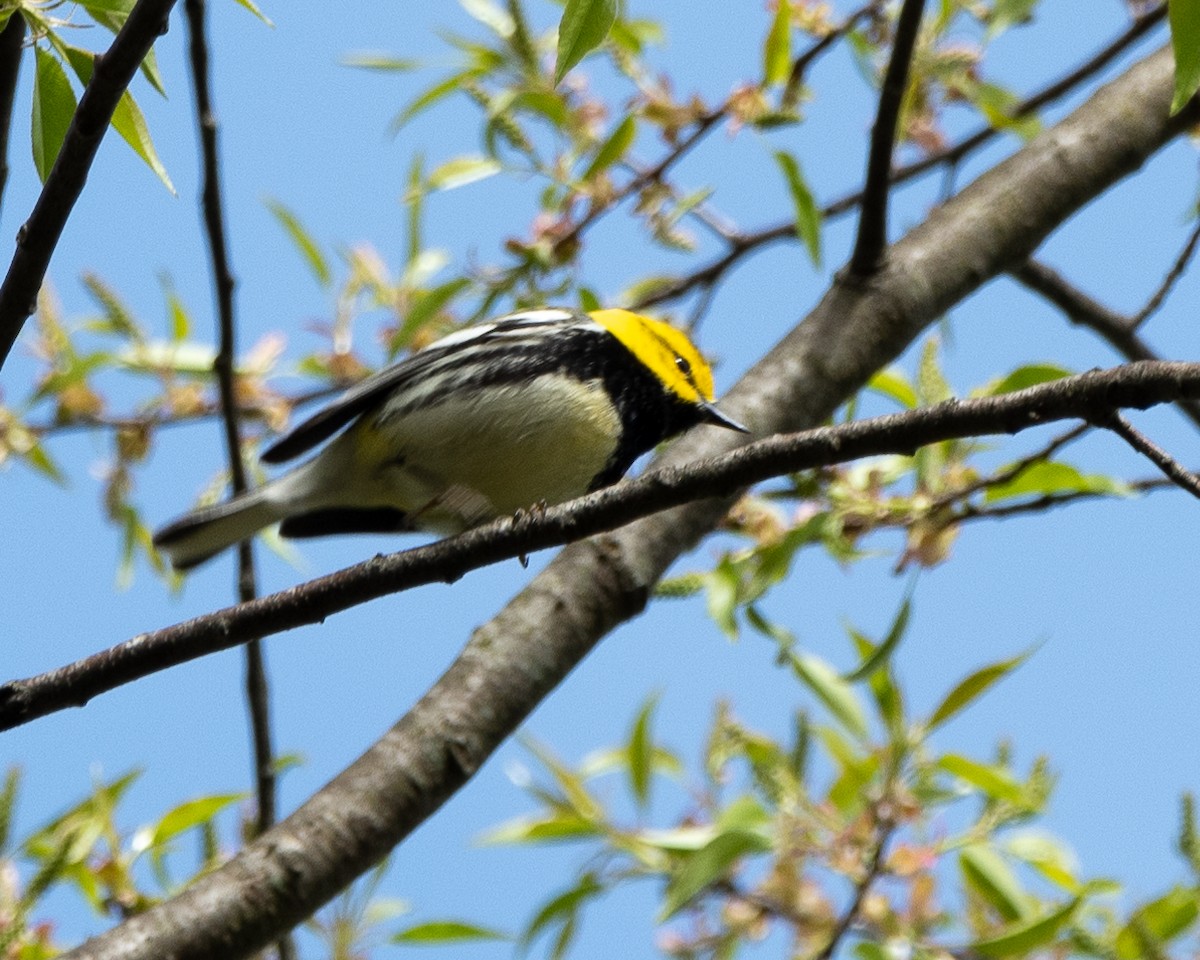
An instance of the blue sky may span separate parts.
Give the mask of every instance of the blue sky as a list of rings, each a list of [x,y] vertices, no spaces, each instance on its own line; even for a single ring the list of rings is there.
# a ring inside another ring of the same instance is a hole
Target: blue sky
[[[1021,766],[1048,752],[1061,779],[1045,825],[1073,845],[1088,875],[1115,875],[1146,896],[1182,873],[1172,853],[1179,793],[1198,784],[1194,549],[1200,512],[1181,492],[1075,506],[1041,518],[973,525],[961,535],[950,563],[920,575],[914,620],[896,664],[915,704],[928,708],[965,672],[1038,644],[1031,662],[937,736],[938,747],[980,753],[1009,737]],[[229,1],[213,4],[214,62],[243,345],[282,329],[298,354],[315,344],[305,327],[331,309],[262,202],[271,196],[295,209],[315,237],[334,247],[370,243],[395,264],[402,258],[404,175],[416,150],[433,163],[479,149],[470,112],[454,104],[389,137],[388,119],[447,63],[433,27],[473,28],[457,4],[420,9],[375,0],[338,10],[306,4],[265,4],[272,30]],[[443,670],[472,630],[526,583],[545,558],[524,569],[512,562],[368,605],[268,641],[278,749],[305,758],[282,782],[282,806],[291,810],[379,736]],[[74,434],[54,440],[52,451],[72,475],[69,489],[56,489],[19,466],[3,471],[1,574],[8,585],[4,676],[26,676],[232,601],[232,560],[206,566],[174,597],[143,568],[130,590],[113,589],[118,536],[102,519],[95,465],[108,456],[104,441]],[[187,664],[7,734],[4,757],[26,773],[18,824],[28,828],[87,791],[91,778],[145,768],[124,812],[130,830],[187,797],[246,788],[249,768],[238,651]],[[782,734],[799,699],[794,684],[773,667],[770,646],[750,636],[730,645],[694,602],[660,603],[606,640],[536,712],[525,730],[570,761],[620,739],[647,694],[659,693],[659,736],[694,763],[716,699],[727,698],[746,723]],[[161,271],[169,273],[203,331],[211,313],[180,16],[157,49],[171,99],[137,92],[179,196],[171,197],[120,142],[106,142],[49,273],[69,317],[92,310],[77,277],[93,270],[120,291],[143,319],[162,323]],[[531,807],[510,776],[530,758],[512,743],[398,852],[382,893],[410,901],[415,919],[453,914],[513,930],[577,860],[565,849],[508,852],[476,846],[479,832]],[[789,207],[770,150],[794,150],[819,198],[837,197],[859,180],[870,114],[865,91],[847,57],[837,54],[814,70],[810,123],[771,135],[719,135],[679,167],[682,183],[719,186],[713,202],[746,228],[774,221]],[[1178,142],[1050,238],[1043,255],[1091,293],[1121,309],[1136,309],[1182,245],[1195,195],[1195,148]],[[733,274],[717,295],[700,335],[718,360],[718,394],[812,305],[847,252],[852,224],[843,220],[826,230],[825,273],[814,272],[798,244],[776,246]],[[1117,362],[1105,347],[1002,278],[956,309],[946,323],[948,378],[962,392],[1022,362],[1046,360],[1081,370]],[[879,539],[880,554],[846,569],[815,553],[802,555],[793,578],[772,596],[768,609],[811,649],[843,667],[853,662],[842,623],[881,634],[909,584],[892,573],[894,541]],[[716,99],[757,70],[768,17],[760,5],[713,5],[704,18],[686,15],[693,5],[671,2],[631,7],[665,21],[668,40],[655,56],[682,89]],[[1123,3],[1103,2],[1084,23],[1063,0],[1044,0],[1036,29],[1017,30],[997,45],[987,71],[1021,93],[1035,89],[1104,42],[1124,25]],[[534,211],[531,186],[471,185],[430,200],[429,236],[461,262],[493,259],[503,236],[523,231]],[[224,463],[218,428],[211,423],[167,431],[138,480],[138,497],[153,522],[184,510]],[[585,261],[590,284],[612,299],[635,277],[679,264],[617,224],[597,230]],[[619,935],[625,957],[652,957],[649,895],[607,903],[585,925],[578,956],[596,956]],[[275,590],[404,543],[348,538],[305,546],[303,572],[260,549],[261,587]],[[13,236],[37,194],[28,148],[29,76],[23,76],[0,236]],[[1186,277],[1150,331],[1152,342],[1169,358],[1194,358],[1196,279]],[[1113,438],[1099,435],[1072,447],[1068,458],[1086,468],[1142,477],[1153,472]],[[368,74],[339,64],[345,54],[372,49],[429,59],[430,69],[414,77]],[[1135,419],[1185,461],[1196,462],[1195,432],[1162,410]],[[897,231],[918,221],[940,187],[936,176],[905,193],[892,222]],[[96,920],[68,896],[54,899],[64,943],[96,930]],[[0,380],[7,401],[23,398],[33,367],[20,346]],[[998,442],[997,460],[1013,458],[1046,438]],[[1014,145],[989,149],[959,172],[964,181]],[[557,6],[531,6],[537,24],[552,23]],[[444,954],[506,957],[505,946]],[[705,545],[679,568],[701,566],[714,552]],[[664,817],[684,800],[663,795]],[[359,335],[371,344],[369,317]]]

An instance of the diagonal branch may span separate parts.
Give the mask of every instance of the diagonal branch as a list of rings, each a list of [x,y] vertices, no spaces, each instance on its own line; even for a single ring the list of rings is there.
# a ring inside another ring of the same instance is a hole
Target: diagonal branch
[[[1161,359],[1135,331],[1132,321],[1091,297],[1071,284],[1055,270],[1037,260],[1030,259],[1009,272],[1013,278],[1057,307],[1071,323],[1093,330],[1120,354],[1130,361],[1156,361]],[[1185,399],[1178,403],[1179,408],[1196,426],[1200,427],[1200,401]]]
[[[324,789],[226,865],[190,884],[182,893],[63,955],[77,960],[147,960],[245,957],[303,918],[382,857],[444,803],[608,631],[643,610],[650,589],[666,568],[718,523],[729,501],[709,498],[565,548],[500,614],[478,629],[459,659],[396,725]],[[892,246],[885,267],[869,284],[837,283],[806,319],[765,355],[724,400],[729,412],[751,423],[762,434],[816,426],[950,307],[1011,265],[1025,260],[1057,225],[1144,161],[1197,118],[1194,106],[1170,118],[1173,67],[1169,51],[1160,51],[1101,89],[1067,118],[930,213],[928,220]],[[732,439],[700,429],[674,443],[662,461],[674,465],[725,452]],[[455,551],[481,530],[437,546]],[[1170,375],[1163,391],[1178,395],[1183,381]],[[1180,366],[1134,365],[1143,375]],[[1108,394],[1108,402],[1120,405],[1130,398]],[[382,558],[371,563],[385,567],[396,558]]]
[[[1115,433],[1127,442],[1132,448],[1155,464],[1167,478],[1194,497],[1200,498],[1200,476],[1184,467],[1161,447],[1155,443],[1135,428],[1125,416],[1115,413],[1109,417],[1101,420],[1100,424]]]
[[[0,729],[8,729],[68,706],[82,705],[92,697],[149,674],[262,636],[322,621],[330,615],[376,598],[434,582],[453,582],[471,570],[617,528],[639,518],[702,499],[730,496],[753,484],[772,477],[887,453],[908,453],[921,446],[950,439],[991,434],[1013,434],[1054,421],[1076,418],[1104,424],[1119,409],[1175,401],[1181,396],[1200,397],[1200,363],[1160,362],[1135,364],[1077,375],[1001,396],[943,403],[928,408],[763,439],[715,457],[656,471],[543,512],[502,519],[459,536],[367,561],[287,590],[139,636],[97,654],[33,678],[11,681],[0,687]]]
[[[31,214],[18,233],[16,249],[0,289],[0,368],[4,363],[27,318],[32,314],[49,262],[74,205],[82,191],[91,166],[118,103],[156,39],[167,31],[168,15],[176,0],[138,0],[105,55],[98,57],[93,75],[81,98],[56,159]]]
[[[876,119],[873,127],[857,237],[848,272],[859,278],[869,277],[877,271],[887,244],[888,204],[892,170],[892,161],[901,109],[908,86],[908,78],[924,6],[924,0],[904,0],[897,22],[891,57],[884,76]]]

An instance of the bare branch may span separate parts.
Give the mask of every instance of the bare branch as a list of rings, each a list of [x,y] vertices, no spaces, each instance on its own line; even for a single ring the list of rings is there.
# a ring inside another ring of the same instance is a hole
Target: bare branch
[[[1153,462],[1169,480],[1196,497],[1200,499],[1200,476],[1186,469],[1163,449],[1139,431],[1122,414],[1116,413],[1098,423],[1115,433],[1123,439],[1135,450]]]
[[[1061,310],[1070,322],[1091,329],[1102,337],[1120,354],[1132,361],[1155,361],[1162,359],[1134,331],[1132,321],[1074,287],[1056,271],[1038,261],[1031,259],[1011,271],[1011,276],[1031,290],[1041,295]],[[1200,427],[1200,403],[1190,400],[1181,400],[1177,406],[1196,426]]]
[[[924,7],[924,0],[904,0],[897,22],[891,56],[884,76],[876,119],[873,127],[857,237],[848,268],[851,274],[860,278],[869,277],[877,271],[887,245],[888,204],[892,170],[892,160],[901,108],[908,85],[908,77]]]
[[[1141,310],[1128,320],[1131,329],[1135,330],[1142,326],[1161,306],[1187,268],[1200,242],[1200,217],[1193,230],[1177,258],[1159,286]]]
[[[149,674],[263,636],[322,621],[330,615],[379,597],[433,582],[453,582],[471,570],[612,529],[642,517],[700,499],[729,496],[757,482],[780,475],[886,453],[909,453],[921,446],[953,438],[1018,432],[1053,421],[1078,418],[1101,424],[1117,409],[1172,402],[1183,396],[1200,397],[1200,363],[1160,362],[1135,364],[1073,376],[1001,396],[949,402],[918,410],[759,440],[728,453],[686,465],[659,470],[545,511],[503,519],[437,543],[375,558],[290,589],[136,637],[107,650],[33,678],[11,681],[0,687],[0,729],[7,729],[65,707],[82,705],[92,697]]]
[[[97,59],[93,75],[81,98],[58,155],[31,214],[18,233],[16,250],[0,289],[0,367],[4,363],[27,318],[35,311],[36,299],[51,258],[73,206],[83,190],[90,167],[120,99],[155,40],[167,30],[168,15],[176,0],[138,0],[106,53]]]
[[[210,83],[205,0],[185,0],[185,11],[189,28],[189,53],[203,166],[202,206],[218,311],[219,346],[214,365],[219,391],[221,416],[234,495],[248,490],[247,473],[242,453],[235,388],[236,326],[233,295],[236,282],[230,266],[221,186],[217,120],[212,105]],[[261,639],[250,638],[245,649],[245,686],[250,720],[257,805],[256,834],[265,833],[276,821],[276,780],[270,716],[270,697]],[[243,603],[254,599],[257,593],[252,544],[245,541],[238,546],[238,599]],[[282,936],[277,945],[280,960],[294,960],[296,952],[290,937]]]
[[[23,16],[14,8],[0,34],[0,197],[2,197],[6,186],[9,172],[8,155],[8,144],[11,125],[13,105],[22,53],[26,26]]]
[[[864,873],[855,884],[851,901],[839,917],[824,948],[815,956],[814,960],[830,960],[838,949],[851,927],[858,919],[865,899],[871,888],[882,874],[886,849],[888,843],[895,829],[894,821],[884,819],[876,825],[876,841],[871,858]]]

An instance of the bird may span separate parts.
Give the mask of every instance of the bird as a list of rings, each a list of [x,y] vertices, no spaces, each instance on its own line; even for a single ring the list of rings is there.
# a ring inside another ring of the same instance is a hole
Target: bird
[[[261,461],[279,464],[323,447],[311,458],[261,486],[225,502],[197,509],[158,529],[152,541],[178,571],[187,571],[277,522],[283,538],[305,538],[344,533],[430,532],[444,537],[522,510],[559,503],[615,483],[645,451],[701,423],[745,433],[747,428],[714,406],[712,369],[685,333],[667,322],[622,309],[575,310],[550,307],[526,310],[464,327],[364,379],[265,448]]]

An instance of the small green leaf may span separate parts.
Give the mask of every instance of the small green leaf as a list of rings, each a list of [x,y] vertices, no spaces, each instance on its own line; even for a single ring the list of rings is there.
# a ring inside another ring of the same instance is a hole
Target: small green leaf
[[[1117,954],[1123,960],[1137,960],[1147,954],[1143,950],[1143,939],[1148,935],[1156,946],[1164,945],[1178,937],[1194,925],[1200,913],[1195,890],[1176,887],[1166,894],[1136,910],[1122,930],[1117,935],[1115,943]]]
[[[1182,110],[1200,87],[1200,0],[1168,0],[1168,12],[1175,63],[1175,88],[1171,108],[1172,115]]]
[[[1021,921],[1006,927],[1000,935],[974,942],[963,952],[978,954],[989,957],[1003,957],[1015,955],[1028,955],[1051,942],[1062,928],[1068,923],[1078,908],[1080,901],[1077,897],[1059,909],[1039,918]]]
[[[328,264],[318,245],[291,210],[278,201],[269,198],[265,204],[285,230],[295,246],[309,266],[320,287],[326,288],[332,283],[332,275]]]
[[[1009,481],[988,486],[983,497],[989,503],[1032,495],[1040,496],[1071,493],[1090,493],[1099,495],[1128,496],[1131,490],[1128,485],[1116,479],[1103,474],[1084,474],[1075,467],[1058,461],[1040,461],[1029,465]]]
[[[1000,766],[983,764],[958,754],[946,754],[938,759],[937,765],[943,769],[980,790],[991,799],[1013,803],[1020,803],[1023,798],[1022,786],[1013,778],[1009,772]]]
[[[569,931],[573,931],[576,918],[580,910],[586,902],[604,892],[604,888],[593,873],[586,871],[575,885],[545,903],[532,919],[520,937],[519,944],[522,948],[527,948],[542,930],[554,923],[560,924],[559,944],[570,941]]]
[[[43,184],[50,172],[61,148],[76,108],[76,97],[60,61],[48,51],[37,45],[35,49],[36,69],[34,83],[32,118],[32,144],[34,163]]]
[[[967,885],[993,907],[1004,921],[1011,922],[1029,915],[1029,899],[1022,889],[1015,874],[1001,856],[990,846],[977,842],[964,848],[959,852],[959,865]]]
[[[775,151],[774,156],[787,181],[793,204],[796,232],[798,237],[805,245],[812,261],[819,268],[821,263],[821,214],[814,197],[803,176],[798,163],[792,155],[783,151]]]
[[[390,942],[396,944],[423,945],[439,945],[486,941],[500,941],[512,939],[508,935],[496,930],[456,920],[441,920],[416,924],[396,933],[390,938]]]
[[[463,89],[467,82],[479,76],[477,71],[473,69],[456,73],[431,86],[415,98],[393,118],[389,125],[389,130],[393,135],[398,134],[403,127],[417,116],[447,96]]]
[[[654,754],[651,724],[658,697],[650,696],[640,709],[630,734],[627,746],[628,767],[631,790],[639,806],[644,808],[649,802],[653,770]]]
[[[740,572],[729,556],[725,555],[718,562],[711,572],[706,575],[706,602],[708,614],[727,637],[732,640],[736,640],[738,636],[738,626],[736,616],[738,598],[740,593]]]
[[[253,0],[235,0],[238,4],[249,12],[262,22],[266,27],[273,27],[274,23],[268,18]]]
[[[875,373],[868,382],[867,387],[872,390],[894,400],[907,410],[916,408],[918,401],[916,390],[901,371],[894,368],[889,368]]]
[[[846,729],[860,739],[866,740],[868,733],[865,712],[852,687],[827,662],[812,654],[799,654],[791,653],[790,658],[795,673],[825,705]]]
[[[419,60],[401,57],[389,54],[372,52],[360,52],[347,55],[341,61],[344,65],[361,69],[383,72],[411,72],[421,68],[422,64]]]
[[[68,486],[66,476],[47,452],[42,444],[34,443],[22,454],[28,464],[58,485],[64,487]]]
[[[142,849],[160,846],[171,839],[210,820],[223,809],[243,798],[244,794],[233,793],[208,796],[194,799],[178,805],[166,813],[152,826],[148,828],[143,837]]]
[[[502,168],[499,162],[491,158],[475,155],[463,155],[447,161],[430,172],[427,182],[428,187],[432,190],[449,190],[488,178],[500,172]]]
[[[775,14],[764,44],[763,59],[764,82],[768,87],[784,83],[788,79],[791,68],[791,5],[789,0],[777,0]]]
[[[489,845],[509,845],[549,843],[569,841],[600,835],[601,831],[596,823],[570,812],[565,811],[544,817],[520,818],[503,823],[484,834],[480,839],[481,843]]]
[[[926,724],[926,730],[932,730],[946,722],[980,696],[995,683],[1025,662],[1033,654],[1032,649],[1015,657],[986,666],[970,674],[957,684],[945,697],[935,710]]]
[[[917,375],[917,390],[919,402],[924,405],[936,404],[953,398],[954,393],[943,373],[939,358],[940,342],[938,337],[932,336],[923,344]]]
[[[515,29],[515,24],[511,16],[490,0],[459,0],[460,6],[473,18],[491,30],[500,37],[506,39],[512,36]]]
[[[679,870],[669,881],[659,916],[659,922],[664,922],[680,910],[699,893],[726,875],[735,862],[747,854],[768,852],[771,848],[771,842],[760,833],[741,830],[732,830],[718,835],[702,848],[687,856]]]
[[[1072,370],[1052,364],[1029,364],[1018,367],[995,383],[990,385],[984,392],[985,395],[1001,395],[1060,379],[1072,375]]]
[[[559,26],[555,82],[556,86],[569,70],[581,61],[586,55],[604,42],[616,19],[617,9],[617,0],[567,0]]]
[[[5,773],[3,786],[0,790],[0,855],[8,856],[12,825],[21,775],[21,769],[16,766],[10,766]]]
[[[599,147],[591,163],[582,176],[582,180],[589,181],[623,157],[635,138],[636,132],[636,121],[634,115],[630,114],[617,126],[606,140]]]
[[[851,683],[868,679],[879,669],[887,664],[891,654],[903,636],[907,626],[911,611],[911,594],[903,601],[884,640],[868,655],[858,667],[843,676],[846,681]]]
[[[1081,885],[1077,877],[1077,866],[1071,852],[1057,838],[1033,832],[1023,832],[1010,837],[1005,843],[1005,848],[1009,854],[1026,863],[1048,880],[1073,895],[1081,892]]]
[[[125,91],[118,103],[111,120],[112,126],[135,152],[158,177],[167,189],[175,196],[176,191],[170,178],[155,149],[142,112],[129,92]]]

